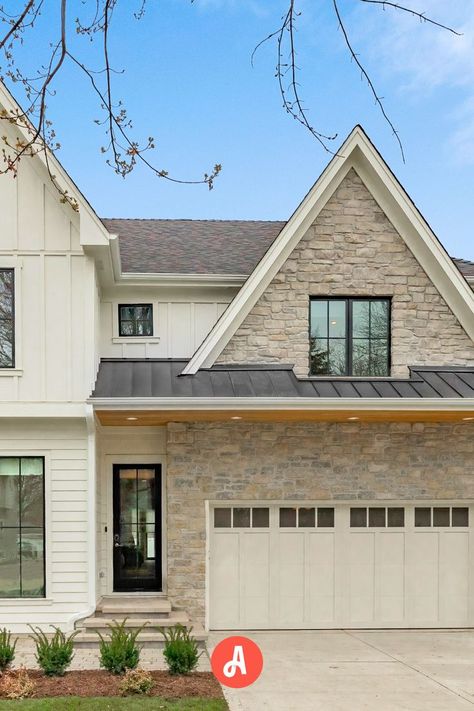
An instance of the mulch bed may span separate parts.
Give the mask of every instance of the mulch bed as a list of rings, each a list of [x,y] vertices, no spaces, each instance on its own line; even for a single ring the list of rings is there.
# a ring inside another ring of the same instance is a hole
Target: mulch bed
[[[94,671],[69,671],[62,677],[47,677],[38,671],[28,671],[29,676],[37,683],[35,698],[72,696],[83,697],[99,697],[120,696],[119,687],[122,677],[113,675],[103,670]],[[172,699],[190,697],[215,698],[223,698],[222,689],[213,674],[209,672],[197,672],[184,676],[171,676],[167,671],[151,671],[155,684],[149,696],[161,696],[167,699]],[[0,681],[0,698],[2,697]]]

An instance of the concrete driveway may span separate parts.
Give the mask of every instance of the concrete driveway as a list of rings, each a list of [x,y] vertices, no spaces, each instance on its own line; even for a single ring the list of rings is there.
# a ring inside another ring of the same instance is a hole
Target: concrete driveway
[[[241,632],[259,644],[264,656],[264,668],[261,676],[254,685],[242,690],[224,689],[231,711],[418,711],[451,711],[474,710],[474,631],[342,631]],[[216,643],[229,635],[224,633],[211,633],[208,645],[210,654]]]

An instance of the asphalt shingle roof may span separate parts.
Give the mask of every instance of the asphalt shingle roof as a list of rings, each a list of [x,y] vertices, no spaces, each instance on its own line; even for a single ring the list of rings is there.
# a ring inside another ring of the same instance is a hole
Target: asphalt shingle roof
[[[187,360],[134,359],[102,359],[92,398],[103,398],[220,397],[281,397],[304,398],[313,397],[336,398],[340,397],[355,398],[474,398],[474,368],[458,366],[446,367],[433,367],[419,366],[410,368],[410,378],[342,378],[319,377],[305,379],[296,377],[291,365],[266,365],[216,366],[198,371],[196,375],[180,376]]]
[[[282,221],[208,220],[124,219],[102,219],[108,231],[119,236],[122,269],[124,273],[228,274],[247,275],[251,273],[286,223]],[[474,262],[461,259],[452,259],[465,277],[474,277]]]

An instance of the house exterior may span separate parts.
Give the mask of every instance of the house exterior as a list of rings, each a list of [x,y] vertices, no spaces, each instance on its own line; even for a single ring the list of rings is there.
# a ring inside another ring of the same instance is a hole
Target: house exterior
[[[60,201],[40,155],[22,162],[17,179],[0,176],[0,625],[22,633],[29,623],[73,629],[104,610],[104,599],[119,613],[128,603],[180,610],[206,629],[471,627],[474,622],[474,324],[473,263],[451,259],[361,128],[355,128],[288,222],[100,219],[59,164],[53,164],[58,179],[79,202],[78,212]],[[12,97],[2,88],[0,103],[8,111],[15,107]]]

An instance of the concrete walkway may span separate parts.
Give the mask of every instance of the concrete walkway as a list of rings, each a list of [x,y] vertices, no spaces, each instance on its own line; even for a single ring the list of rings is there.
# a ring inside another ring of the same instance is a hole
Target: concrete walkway
[[[224,689],[231,711],[451,711],[474,710],[474,631],[301,631],[240,633],[258,642],[264,657],[264,668],[261,676],[254,685],[242,690]],[[210,654],[216,643],[228,635],[212,632],[208,645]]]

